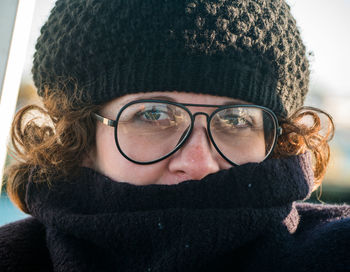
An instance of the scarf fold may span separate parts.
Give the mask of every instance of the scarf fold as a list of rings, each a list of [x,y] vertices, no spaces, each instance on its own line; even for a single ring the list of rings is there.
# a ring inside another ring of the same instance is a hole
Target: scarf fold
[[[221,171],[207,176],[201,180],[186,181],[176,185],[154,185],[140,186],[114,181],[88,168],[83,168],[79,178],[56,181],[49,185],[31,180],[28,185],[26,199],[30,213],[46,226],[46,239],[55,271],[203,271],[231,266],[237,268],[243,269],[249,261],[244,255],[257,249],[262,242],[274,237],[276,245],[285,237],[296,231],[299,221],[299,217],[293,202],[309,198],[313,184],[313,175],[308,154],[282,159],[270,159],[258,164],[251,163]]]

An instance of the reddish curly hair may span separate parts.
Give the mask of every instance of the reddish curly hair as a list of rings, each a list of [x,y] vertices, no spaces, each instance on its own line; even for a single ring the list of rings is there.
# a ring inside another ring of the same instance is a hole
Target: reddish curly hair
[[[69,98],[62,92],[57,91],[43,97],[44,107],[33,105],[26,106],[17,112],[13,122],[11,131],[12,155],[16,161],[6,170],[7,183],[6,190],[11,200],[24,212],[28,212],[25,203],[25,190],[31,170],[35,166],[39,166],[35,172],[37,182],[49,182],[56,178],[67,176],[78,175],[81,163],[87,151],[94,147],[95,139],[96,120],[91,116],[93,112],[98,112],[101,106],[87,103],[82,104],[77,91],[77,97]],[[314,190],[320,185],[325,174],[326,168],[329,161],[330,153],[328,142],[332,137],[334,132],[334,125],[332,119],[327,113],[315,108],[303,107],[288,118],[278,120],[284,132],[279,136],[277,144],[272,155],[274,157],[282,157],[294,155],[310,151],[313,156],[313,168],[315,179]]]

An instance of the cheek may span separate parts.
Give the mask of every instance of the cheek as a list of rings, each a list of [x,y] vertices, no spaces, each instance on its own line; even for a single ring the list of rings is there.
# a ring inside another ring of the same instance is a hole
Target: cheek
[[[265,143],[263,131],[262,133],[251,135],[247,131],[247,133],[240,136],[225,135],[221,135],[214,137],[215,142],[218,147],[223,154],[235,163],[241,165],[250,162],[259,162],[263,160],[266,154],[265,147]]]
[[[255,137],[252,137],[248,142],[247,140],[248,143],[244,145],[241,150],[242,154],[246,154],[242,157],[245,159],[244,163],[249,162],[260,162],[265,158],[266,154],[266,149],[264,135],[262,131],[260,134]]]
[[[98,124],[96,132],[96,145],[95,154],[93,157],[93,161],[94,169],[104,175],[116,181],[122,182],[126,182],[137,185],[145,185],[157,183],[165,173],[167,169],[167,160],[155,164],[145,165],[139,165],[131,162],[122,156],[116,146],[114,138],[114,129],[106,126]]]
[[[252,162],[259,162],[263,160],[265,158],[266,154],[266,146],[265,141],[262,135],[261,138],[256,140],[252,146],[254,148],[252,148],[248,151],[251,152],[252,156]]]

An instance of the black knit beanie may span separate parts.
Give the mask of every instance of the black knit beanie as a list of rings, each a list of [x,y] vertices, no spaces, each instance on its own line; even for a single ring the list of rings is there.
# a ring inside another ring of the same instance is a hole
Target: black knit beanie
[[[181,91],[226,96],[243,100],[270,108],[279,116],[285,117],[302,105],[308,89],[309,69],[304,46],[288,5],[283,0],[58,0],[48,20],[41,30],[41,35],[38,39],[32,72],[39,95],[43,96],[45,88],[51,91],[61,88],[70,96],[76,87],[90,98],[91,103],[100,104],[125,94],[155,91]]]

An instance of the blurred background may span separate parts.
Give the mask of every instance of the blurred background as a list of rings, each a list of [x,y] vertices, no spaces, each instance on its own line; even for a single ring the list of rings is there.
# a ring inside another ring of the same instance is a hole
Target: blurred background
[[[318,191],[314,193],[310,201],[315,202],[338,203],[350,203],[350,67],[350,55],[349,51],[350,33],[350,0],[287,0],[296,19],[304,41],[310,54],[311,68],[311,75],[310,92],[305,105],[318,107],[328,112],[333,116],[336,128],[336,132],[331,144],[331,161],[322,188],[322,194]],[[31,67],[34,50],[35,42],[40,32],[40,28],[47,18],[50,10],[54,4],[55,0],[36,0],[36,3],[24,68],[23,70],[16,110],[28,103],[39,103],[31,77]],[[26,215],[13,206],[9,200],[3,187],[0,199],[0,226],[9,222],[26,217]],[[8,57],[1,52],[0,59],[5,59]],[[12,158],[7,156],[7,165]],[[0,9],[4,8],[0,2]],[[0,20],[7,20],[6,16]],[[1,29],[1,33],[7,29]],[[9,113],[14,109],[8,109]]]

